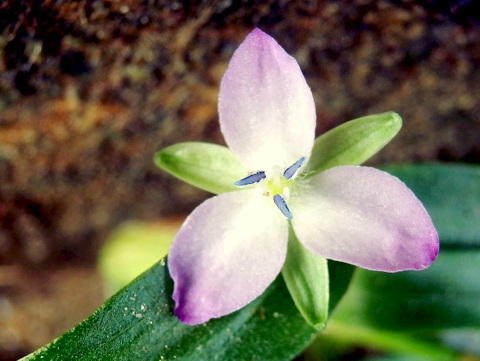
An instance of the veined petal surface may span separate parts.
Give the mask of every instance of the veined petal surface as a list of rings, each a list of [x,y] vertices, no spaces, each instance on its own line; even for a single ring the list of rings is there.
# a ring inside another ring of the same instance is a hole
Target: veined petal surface
[[[176,302],[175,313],[182,322],[193,325],[203,323],[212,318],[217,318],[230,313],[243,307],[262,293],[279,273],[285,260],[288,236],[288,224],[270,199],[259,194],[257,190],[251,189],[223,194],[209,199],[196,208],[181,227],[174,240],[169,253],[168,262],[169,270],[174,281],[174,289],[173,298]]]
[[[246,38],[234,53],[220,84],[219,103],[219,118],[222,132],[229,147],[246,168],[252,171],[259,170],[268,171],[272,165],[286,168],[302,157],[308,157],[313,146],[316,118],[313,97],[296,60],[287,54],[281,46],[271,37],[260,30],[255,28]]]
[[[438,254],[438,236],[429,216],[421,203],[402,181],[386,173],[370,167],[346,166],[338,166],[312,177],[307,189],[291,200],[290,207],[294,216],[292,222],[297,237],[306,248],[323,257],[356,265],[366,269],[393,272],[405,270],[420,270],[430,265]]]

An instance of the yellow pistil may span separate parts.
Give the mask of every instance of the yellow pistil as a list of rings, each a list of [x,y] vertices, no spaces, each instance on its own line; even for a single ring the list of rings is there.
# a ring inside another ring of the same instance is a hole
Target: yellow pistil
[[[285,189],[289,189],[292,180],[288,180],[281,174],[276,173],[278,174],[275,174],[271,177],[266,179],[263,183],[264,187],[265,190],[263,194],[266,196],[273,196],[277,194],[281,195],[285,194]]]

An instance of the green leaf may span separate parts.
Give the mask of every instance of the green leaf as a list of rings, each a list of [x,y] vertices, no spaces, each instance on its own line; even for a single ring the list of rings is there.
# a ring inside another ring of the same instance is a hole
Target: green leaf
[[[388,274],[363,270],[357,270],[350,287],[335,315],[336,319],[344,322],[376,328],[404,331],[434,330],[467,327],[478,327],[480,323],[480,282],[478,281],[480,272],[480,251],[466,250],[443,250],[435,262],[426,270],[419,272],[410,271],[393,274]]]
[[[246,176],[247,172],[228,148],[220,145],[198,142],[187,142],[176,144],[165,148],[155,154],[154,161],[158,167],[176,177],[192,185],[212,193],[218,194],[238,190],[234,182]]]
[[[395,356],[401,359],[413,361],[413,360],[452,361],[459,360],[457,353],[440,344],[428,340],[424,340],[411,334],[388,331],[356,326],[349,323],[341,323],[333,321],[328,324],[325,336],[331,339],[335,339],[337,343],[354,345],[363,347],[372,350],[386,352],[397,355],[409,355],[407,356]],[[320,335],[319,340],[325,342]],[[366,361],[368,359],[361,359]]]
[[[357,269],[355,266],[341,262],[330,260],[328,260],[328,267],[330,291],[329,294],[329,313],[331,314],[335,308],[341,300],[347,290],[349,286],[355,270]]]
[[[480,167],[476,165],[468,165],[431,163],[433,164],[399,165],[384,167],[382,169],[398,177],[411,188],[427,209],[440,236],[442,247],[480,247]]]
[[[243,360],[290,360],[308,345],[317,331],[307,324],[296,308],[280,276],[261,296],[242,309],[228,316],[197,326],[190,326],[180,323],[173,314],[173,302],[171,298],[173,283],[162,260],[110,299],[90,317],[53,342],[22,359],[23,361],[52,360],[58,361],[135,360],[177,360],[190,361],[214,359],[218,361]],[[335,285],[331,285],[332,293],[339,294],[344,291],[341,285],[338,290]],[[338,268],[332,271],[339,280],[344,273],[338,272]],[[344,285],[349,280],[342,280],[339,284]],[[331,308],[335,307],[336,303],[331,303]]]
[[[476,166],[465,166],[431,164],[391,167],[385,168],[401,178],[425,204],[439,232],[441,244],[439,257],[428,269],[418,272],[413,271],[390,274],[361,270],[357,271],[350,287],[335,315],[336,319],[347,323],[376,328],[408,331],[431,330],[444,330],[458,328],[478,328],[480,324],[480,283],[478,279],[480,272],[480,237],[478,217],[480,208],[480,168]]]
[[[290,226],[289,229],[289,237],[287,255],[285,263],[282,269],[282,274],[288,289],[298,309],[308,323],[318,329],[323,329],[328,315],[328,307],[329,289],[327,260],[312,253],[302,246]]]
[[[307,176],[311,176],[329,168],[341,165],[357,165],[361,164],[375,154],[387,144],[397,134],[401,127],[402,123],[401,117],[397,114],[393,112],[386,112],[386,113],[371,115],[352,120],[343,124],[323,134],[316,139],[313,147],[312,154],[307,167],[308,172]]]
[[[235,313],[199,326],[182,325],[173,314],[173,303],[170,296],[172,291],[172,283],[163,261],[146,272],[104,304],[95,314],[58,339],[22,360],[67,360],[71,361],[82,360],[209,360],[289,360],[303,349],[313,337],[315,330],[305,323],[289,296],[281,277],[274,282],[263,295],[241,310]]]

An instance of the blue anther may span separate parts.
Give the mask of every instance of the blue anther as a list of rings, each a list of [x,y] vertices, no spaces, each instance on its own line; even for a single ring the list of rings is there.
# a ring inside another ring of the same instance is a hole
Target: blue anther
[[[278,194],[273,197],[274,202],[279,209],[286,218],[291,220],[293,218],[292,214],[289,209],[284,199],[281,195]]]
[[[265,178],[266,178],[265,172],[263,171],[259,171],[244,178],[234,183],[234,185],[239,186],[244,186],[253,184],[258,182]]]
[[[301,166],[305,160],[307,158],[303,157],[302,157],[284,171],[283,175],[286,180],[288,180],[292,178]]]

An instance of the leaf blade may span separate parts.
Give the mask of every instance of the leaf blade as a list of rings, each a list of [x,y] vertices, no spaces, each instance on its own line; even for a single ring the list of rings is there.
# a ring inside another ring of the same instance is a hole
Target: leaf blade
[[[384,329],[400,331],[428,331],[475,327],[480,326],[480,285],[477,280],[480,272],[480,252],[468,250],[449,250],[441,253],[429,269],[418,272],[411,271],[393,274],[385,274],[363,270],[358,270],[347,293],[335,314],[335,318],[342,322],[360,325],[376,329]]]
[[[258,360],[267,359],[289,360],[304,348],[315,334],[315,330],[305,323],[292,303],[281,277],[259,298],[243,309],[231,315],[194,327],[181,324],[172,313],[173,303],[170,296],[173,285],[163,261],[146,272],[110,299],[94,314],[67,333],[40,350],[22,359],[23,361],[44,360],[159,360],[187,360],[215,358],[219,360],[244,359]]]

